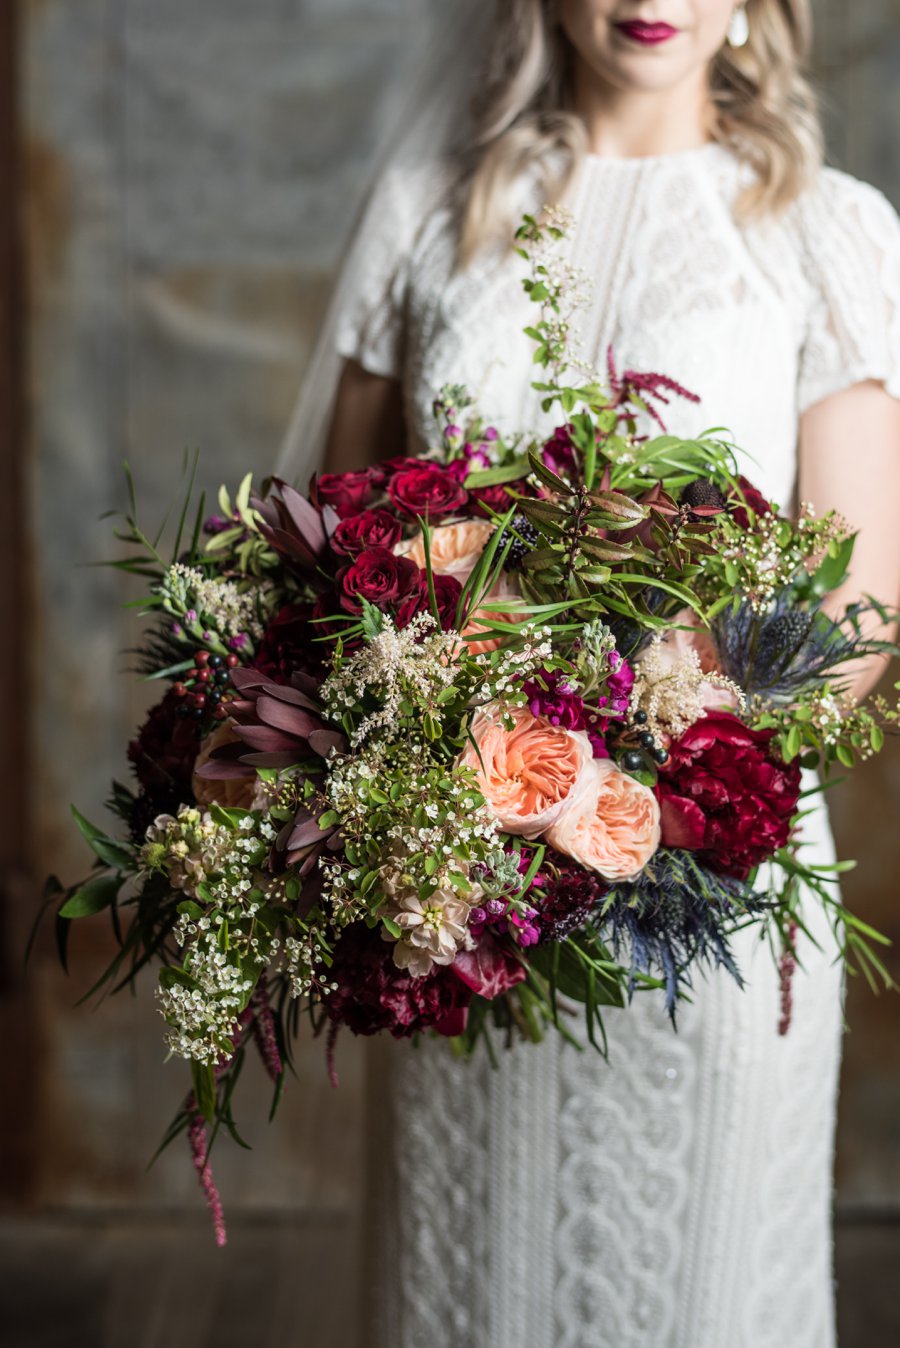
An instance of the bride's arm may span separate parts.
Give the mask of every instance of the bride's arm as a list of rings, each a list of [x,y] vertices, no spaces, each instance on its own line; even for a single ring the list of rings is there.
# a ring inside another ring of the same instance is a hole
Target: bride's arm
[[[893,610],[900,606],[900,401],[887,394],[882,385],[870,380],[833,394],[810,406],[800,419],[799,462],[799,500],[812,503],[817,515],[836,509],[858,533],[848,581],[829,601],[829,612],[838,617],[846,606],[868,593]],[[854,668],[853,692],[860,699],[873,689],[883,672],[887,661],[877,657]],[[873,615],[868,634],[893,639],[895,630],[886,631]]]
[[[326,472],[343,472],[366,467],[386,458],[406,453],[406,433],[400,382],[370,373],[355,361],[345,360],[336,393],[334,409],[326,441],[324,468]]]

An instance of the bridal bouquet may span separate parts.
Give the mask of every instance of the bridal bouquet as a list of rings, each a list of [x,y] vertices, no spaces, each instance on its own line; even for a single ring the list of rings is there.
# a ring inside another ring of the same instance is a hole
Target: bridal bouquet
[[[306,497],[278,478],[254,495],[250,477],[207,518],[201,499],[188,537],[186,504],[170,560],[138,525],[135,502],[118,537],[137,551],[116,563],[150,581],[139,670],[165,691],[128,749],[137,784],[115,784],[109,804],[125,828],[119,837],[75,816],[97,859],[89,879],[68,889],[49,883],[59,922],[108,910],[120,948],[102,983],[119,987],[154,962],[169,1049],[191,1063],[192,1086],[170,1136],[185,1128],[224,1239],[208,1165],[206,1123],[234,1132],[233,1093],[248,1046],[255,1042],[279,1092],[303,1012],[331,1050],[338,1028],[410,1038],[436,1031],[461,1054],[517,1036],[538,1040],[551,1028],[578,1043],[573,1009],[582,1007],[585,1039],[604,1049],[604,1008],[625,1006],[638,989],[663,998],[673,1020],[699,965],[722,965],[740,981],[729,937],[747,923],[770,937],[784,974],[781,1028],[786,1030],[801,887],[829,909],[844,952],[882,973],[870,932],[829,891],[835,877],[802,861],[800,766],[849,765],[879,749],[898,711],[881,699],[857,706],[844,690],[842,667],[882,646],[863,636],[861,605],[834,621],[822,604],[849,568],[854,537],[838,516],[785,518],[737,470],[733,447],[721,438],[639,437],[636,416],[688,392],[664,376],[617,370],[610,352],[606,381],[566,377],[566,280],[541,251],[560,231],[526,218],[519,240],[533,267],[527,285],[539,309],[532,336],[546,412],[558,408],[558,428],[548,437],[507,439],[483,421],[460,388],[443,388],[434,405],[437,433],[429,453],[314,479]]]

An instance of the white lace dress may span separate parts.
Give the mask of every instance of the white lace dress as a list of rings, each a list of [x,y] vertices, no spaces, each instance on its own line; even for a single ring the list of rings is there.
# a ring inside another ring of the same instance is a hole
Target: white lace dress
[[[660,999],[645,994],[628,1010],[609,1013],[610,1062],[549,1039],[504,1053],[500,1067],[455,1061],[444,1044],[378,1046],[373,1054],[370,1175],[374,1193],[365,1348],[828,1348],[834,1341],[830,1222],[833,1134],[841,1025],[841,980],[828,927],[817,922],[821,951],[803,941],[791,1032],[779,1038],[777,978],[769,948],[748,936],[735,943],[748,986],[742,993],[724,972],[702,979],[673,1034]],[[892,209],[876,190],[832,169],[781,220],[739,228],[730,209],[745,170],[725,148],[709,147],[650,159],[587,158],[570,193],[573,260],[591,276],[594,297],[581,322],[584,352],[599,363],[611,341],[620,367],[666,372],[700,395],[702,403],[672,402],[667,428],[683,437],[724,425],[749,455],[745,470],[770,497],[789,505],[794,487],[798,414],[815,401],[854,382],[874,377],[900,397],[900,227]],[[401,379],[414,440],[429,442],[433,394],[444,381],[466,384],[487,416],[508,431],[542,422],[535,392],[520,260],[490,258],[452,279],[450,216],[439,203],[439,176],[386,176],[372,204],[356,257],[358,283],[338,330],[338,349],[374,372]],[[827,823],[821,815],[805,831],[819,859],[830,856]]]

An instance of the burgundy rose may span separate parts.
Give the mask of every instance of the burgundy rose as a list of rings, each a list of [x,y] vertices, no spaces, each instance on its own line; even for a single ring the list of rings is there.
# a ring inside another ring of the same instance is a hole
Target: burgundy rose
[[[441,629],[446,632],[455,629],[458,603],[462,592],[462,586],[455,576],[445,574],[433,574],[433,580],[435,596]],[[401,602],[396,614],[396,622],[399,629],[408,625],[416,615],[424,611],[432,611],[426,571],[420,570],[418,587],[414,590]]]
[[[365,510],[342,520],[330,538],[332,549],[340,555],[354,556],[370,547],[380,547],[391,549],[400,541],[402,531],[400,525],[394,516],[383,508]]]
[[[382,608],[396,603],[411,593],[419,584],[419,567],[409,558],[395,556],[388,548],[372,547],[363,552],[341,572],[339,578],[341,607],[352,614],[362,613],[362,599]]]
[[[454,475],[438,465],[430,466],[419,466],[396,473],[387,483],[387,491],[396,508],[407,516],[421,516],[431,521],[463,509],[468,501],[468,493]]]
[[[372,498],[374,488],[371,473],[367,470],[336,474],[324,473],[318,476],[311,488],[311,494],[320,509],[328,505],[332,507],[342,519],[352,516],[362,511]]]
[[[355,923],[346,928],[335,948],[333,964],[328,972],[329,983],[337,983],[337,989],[324,994],[323,1003],[330,1018],[335,1024],[348,1026],[354,1034],[370,1035],[386,1029],[396,1038],[404,1038],[429,1029],[445,1035],[457,1035],[464,1031],[472,992],[449,968],[436,966],[430,974],[417,978],[396,967],[392,957],[393,946],[382,940],[377,930],[370,930],[362,923]]]
[[[800,791],[800,771],[798,763],[784,764],[769,753],[774,731],[752,731],[731,714],[714,712],[700,719],[671,746],[669,760],[661,770],[659,789],[663,846],[695,850],[711,869],[743,879],[755,867],[768,859],[787,842]]]
[[[495,515],[507,513],[515,503],[515,496],[511,492],[519,496],[534,495],[529,489],[526,480],[522,479],[509,483],[472,489],[469,493],[471,507],[476,515],[490,518]]]
[[[739,527],[746,530],[750,528],[750,520],[747,507],[758,517],[762,515],[773,514],[774,510],[771,504],[747,478],[741,475],[738,479],[738,484],[744,500],[735,493],[731,498],[731,513],[732,517]]]
[[[275,682],[288,683],[292,674],[296,670],[312,673],[317,671],[321,661],[321,647],[315,643],[321,632],[310,622],[315,613],[311,604],[285,604],[267,625],[252,665]]]

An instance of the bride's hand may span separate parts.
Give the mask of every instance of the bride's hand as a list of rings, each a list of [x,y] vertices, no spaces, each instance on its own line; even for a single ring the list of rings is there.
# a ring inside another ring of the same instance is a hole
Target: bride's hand
[[[798,499],[812,504],[817,515],[837,510],[858,533],[848,581],[829,598],[826,607],[833,617],[840,617],[848,605],[870,594],[893,612],[900,604],[900,402],[888,394],[881,383],[870,379],[827,397],[809,408],[800,419]],[[853,696],[860,700],[873,690],[886,668],[887,658],[875,656],[849,666]],[[867,636],[889,641],[896,636],[896,625],[887,629],[873,612],[862,623]]]

